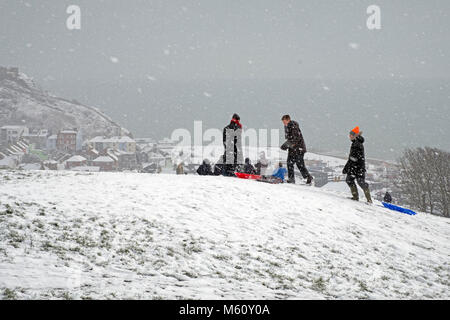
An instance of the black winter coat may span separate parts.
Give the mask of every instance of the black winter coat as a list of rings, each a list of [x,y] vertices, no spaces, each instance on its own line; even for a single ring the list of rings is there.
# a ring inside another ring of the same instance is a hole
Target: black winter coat
[[[249,174],[256,174],[256,171],[253,165],[249,163],[246,163],[244,166],[244,173]]]
[[[211,165],[204,162],[203,161],[202,166],[201,164],[197,170],[197,173],[200,175],[213,175]]]
[[[292,150],[299,151],[306,153],[307,151],[304,139],[300,130],[298,122],[291,120],[285,127],[285,137],[287,141],[288,148]]]
[[[384,202],[389,203],[393,202],[392,201],[392,197],[387,191],[384,196]]]
[[[241,163],[243,159],[238,159],[238,146],[241,146],[240,139],[241,139],[241,135],[235,132],[241,129],[235,122],[231,121],[230,124],[223,128],[223,142],[225,150],[224,155],[224,162],[225,164],[229,162],[236,164]],[[227,150],[227,136],[227,132],[231,132],[232,136],[228,137],[230,140],[229,145],[230,149]],[[242,155],[242,150],[239,150],[239,154]]]
[[[362,176],[366,173],[365,164],[365,153],[363,144],[365,139],[361,136],[357,136],[352,142],[350,150],[349,158],[343,170],[344,175],[345,174],[358,176]]]
[[[222,175],[223,173],[223,164],[215,164],[214,169],[214,173],[212,173],[216,176]]]

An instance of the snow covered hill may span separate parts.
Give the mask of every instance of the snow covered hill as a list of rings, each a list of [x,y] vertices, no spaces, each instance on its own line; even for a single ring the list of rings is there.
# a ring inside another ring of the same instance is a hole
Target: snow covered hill
[[[75,101],[71,101],[51,95],[38,87],[31,78],[14,68],[5,68],[0,66],[0,125],[25,125],[31,128],[44,128],[51,129],[56,132],[64,128],[81,128],[86,136],[117,134],[121,132],[125,134],[129,134],[129,132],[103,113],[98,109],[93,107],[83,105]]]
[[[372,205],[352,202],[339,193],[298,185],[273,185],[231,178],[121,173],[86,173],[39,171],[0,171],[0,298],[28,299],[33,298],[140,298],[251,299],[344,298],[367,299],[397,298],[402,299],[449,299],[450,220],[424,214],[409,216]]]

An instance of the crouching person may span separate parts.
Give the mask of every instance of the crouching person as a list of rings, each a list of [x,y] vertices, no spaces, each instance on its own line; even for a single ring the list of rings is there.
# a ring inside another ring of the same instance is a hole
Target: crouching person
[[[362,136],[358,126],[349,132],[349,137],[352,143],[350,151],[349,158],[343,170],[343,174],[347,174],[346,181],[350,188],[352,195],[352,200],[358,201],[359,199],[358,188],[357,190],[356,182],[362,188],[366,197],[368,203],[372,203],[372,201],[368,184],[365,180],[365,153],[363,144],[365,139]]]
[[[182,161],[181,164],[180,162],[176,168],[176,174],[179,175],[180,175],[184,174],[184,169]]]
[[[202,163],[197,170],[198,175],[213,175],[210,163],[208,159],[204,159]]]
[[[249,158],[246,158],[245,160],[244,169],[244,173],[249,174],[256,174],[256,170],[252,164]]]
[[[392,203],[392,198],[391,194],[387,191],[386,192],[383,199],[385,203]]]

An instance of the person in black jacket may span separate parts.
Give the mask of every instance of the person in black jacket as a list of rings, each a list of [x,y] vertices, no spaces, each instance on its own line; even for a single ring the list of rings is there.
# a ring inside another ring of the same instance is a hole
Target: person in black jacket
[[[282,145],[281,149],[288,150],[287,166],[288,168],[288,183],[295,183],[294,164],[296,164],[303,178],[307,179],[306,183],[311,184],[313,177],[309,173],[305,165],[304,158],[304,154],[307,152],[306,147],[301,131],[297,122],[291,119],[289,115],[285,115],[282,117],[282,121],[285,127],[285,134],[286,142]]]
[[[372,203],[372,201],[368,184],[365,180],[365,155],[363,143],[364,143],[364,138],[361,136],[362,132],[361,133],[358,126],[349,132],[349,137],[352,142],[350,151],[349,158],[343,170],[343,174],[347,174],[346,182],[349,186],[352,194],[352,200],[359,201],[359,196],[357,187],[355,183],[355,179],[358,184],[363,190],[367,200],[367,202]]]
[[[247,174],[256,174],[256,171],[249,158],[246,158],[245,161],[244,169],[243,172]]]
[[[211,166],[208,159],[204,159],[202,164],[201,164],[197,170],[198,175],[213,175],[212,171]]]
[[[219,159],[214,166],[214,170],[213,174],[216,176],[218,176],[223,174],[224,167],[223,160],[223,154]]]
[[[384,196],[384,202],[389,203],[393,202],[392,201],[392,197],[388,191],[387,190]]]
[[[238,166],[243,164],[242,149],[241,137],[242,133],[242,127],[239,115],[235,114],[231,118],[230,124],[226,126],[223,130],[224,157],[224,175],[229,176],[233,176]]]

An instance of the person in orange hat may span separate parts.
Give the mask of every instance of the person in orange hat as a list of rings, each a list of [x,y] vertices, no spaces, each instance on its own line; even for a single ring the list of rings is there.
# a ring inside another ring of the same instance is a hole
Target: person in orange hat
[[[346,181],[350,188],[352,195],[352,200],[358,201],[359,197],[358,190],[355,181],[355,179],[358,184],[363,190],[366,197],[368,203],[372,203],[372,201],[368,184],[365,180],[365,174],[366,170],[365,165],[365,153],[363,143],[364,143],[364,139],[360,130],[359,126],[357,126],[349,132],[349,137],[352,142],[350,151],[349,158],[343,170],[343,174],[347,174]]]

